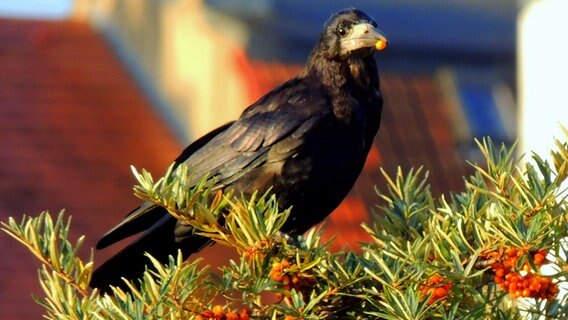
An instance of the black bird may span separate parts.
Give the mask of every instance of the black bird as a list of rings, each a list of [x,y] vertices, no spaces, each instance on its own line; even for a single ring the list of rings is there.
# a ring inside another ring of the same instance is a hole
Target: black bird
[[[347,9],[335,14],[326,22],[318,43],[310,54],[305,69],[296,77],[275,88],[246,109],[238,120],[221,126],[192,143],[174,162],[175,166],[186,162],[195,182],[203,175],[208,174],[215,177],[219,187],[225,190],[234,190],[238,193],[251,194],[256,190],[263,192],[272,186],[282,210],[292,207],[291,216],[281,231],[299,234],[320,222],[336,208],[348,193],[360,173],[379,127],[383,102],[379,87],[379,77],[373,53],[386,47],[386,38],[377,28],[376,22],[361,10]],[[134,279],[141,277],[148,260],[144,255],[146,251],[163,263],[180,249],[185,257],[200,250],[210,239],[194,235],[190,227],[181,224],[163,208],[150,203],[145,203],[127,215],[126,219],[102,237],[96,247],[101,249],[138,232],[144,231],[141,237],[104,263],[94,271],[90,286],[106,291],[110,285],[125,286],[121,278]]]

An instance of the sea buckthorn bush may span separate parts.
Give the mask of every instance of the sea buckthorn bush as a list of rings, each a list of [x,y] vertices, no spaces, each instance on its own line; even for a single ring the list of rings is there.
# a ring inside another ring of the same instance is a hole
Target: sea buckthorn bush
[[[235,249],[240,255],[238,259],[230,260],[218,270],[208,270],[206,261],[195,259],[183,260],[179,254],[164,265],[148,256],[149,269],[141,280],[127,283],[129,290],[114,288],[111,294],[103,294],[88,287],[94,261],[76,256],[84,238],[71,242],[68,237],[71,226],[63,212],[54,217],[46,211],[35,217],[25,217],[18,223],[14,218],[2,224],[4,231],[25,245],[42,263],[38,276],[46,295],[36,300],[45,307],[45,317],[51,319],[405,319],[568,319],[568,297],[561,292],[567,281],[566,244],[568,217],[566,180],[568,176],[568,144],[559,140],[548,161],[535,154],[523,159],[515,159],[514,150],[503,146],[496,147],[488,138],[477,143],[486,163],[471,163],[476,173],[464,178],[464,190],[437,197],[430,191],[427,172],[420,168],[404,172],[401,168],[392,176],[383,171],[387,184],[377,187],[377,204],[374,218],[361,226],[373,240],[361,244],[359,250],[334,252],[321,239],[318,227],[301,236],[291,236],[278,232],[288,217],[289,210],[279,211],[275,196],[268,193],[245,197],[212,191],[208,178],[191,188],[186,187],[185,174],[174,175],[170,172],[155,182],[149,173],[134,171],[138,181],[134,193],[140,198],[166,207],[171,214],[196,228],[198,234]]]

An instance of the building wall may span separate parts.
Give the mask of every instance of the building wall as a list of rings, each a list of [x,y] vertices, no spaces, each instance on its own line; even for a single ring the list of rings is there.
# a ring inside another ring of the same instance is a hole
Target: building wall
[[[564,14],[568,11],[568,3],[564,0],[543,0],[530,2],[520,15],[518,24],[519,32],[519,46],[518,50],[519,62],[518,70],[519,78],[519,100],[521,108],[520,120],[521,140],[521,152],[525,153],[534,151],[546,157],[553,146],[553,137],[566,139],[561,130],[561,125],[568,127],[568,103],[565,97],[566,93],[566,76],[568,72],[568,44],[564,39],[568,24]]]
[[[200,0],[174,0],[152,1],[122,0],[79,0],[76,5],[74,16],[81,19],[87,19],[106,35],[149,94],[175,128],[182,140],[192,140],[215,127],[235,118],[248,103],[247,82],[243,77],[242,69],[246,67],[241,49],[246,37],[243,28],[236,22],[208,11]]]

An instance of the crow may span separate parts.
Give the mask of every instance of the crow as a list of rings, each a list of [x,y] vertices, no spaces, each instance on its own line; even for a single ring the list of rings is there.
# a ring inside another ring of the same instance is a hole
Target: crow
[[[310,54],[304,69],[299,75],[275,88],[244,110],[239,118],[212,131],[189,145],[174,162],[174,169],[183,162],[187,165],[191,174],[191,183],[195,183],[206,174],[214,178],[219,188],[226,191],[232,190],[245,195],[258,191],[262,193],[270,189],[276,196],[281,210],[291,208],[290,216],[282,229],[283,233],[301,234],[328,216],[347,195],[360,173],[379,127],[383,103],[374,52],[385,48],[387,41],[374,20],[362,11],[352,8],[335,13],[325,24],[318,42]],[[211,241],[207,238],[195,235],[190,227],[179,222],[162,207],[146,202],[126,216],[122,222],[103,236],[95,247],[101,249],[134,234],[144,231],[140,237],[95,270],[90,281],[90,286],[107,292],[111,286],[125,287],[121,277],[132,280],[141,277],[149,260],[144,255],[145,251],[163,263],[180,249],[185,259]]]

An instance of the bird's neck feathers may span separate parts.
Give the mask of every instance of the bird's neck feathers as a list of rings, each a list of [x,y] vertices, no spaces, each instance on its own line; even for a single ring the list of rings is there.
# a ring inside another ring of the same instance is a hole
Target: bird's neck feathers
[[[344,122],[349,126],[357,112],[353,107],[364,105],[367,107],[379,107],[375,100],[380,98],[377,95],[379,84],[379,80],[376,64],[372,56],[362,57],[354,57],[346,59],[329,59],[316,50],[310,57],[305,70],[300,76],[313,83],[320,83],[326,91],[330,93],[332,100],[333,111],[337,118]],[[364,112],[369,112],[372,110],[368,110]]]
[[[320,80],[322,84],[333,92],[343,90],[348,85],[350,89],[363,93],[369,90],[375,90],[379,84],[377,69],[373,56],[361,57],[350,57],[347,59],[342,59],[326,57],[323,52],[316,50],[310,56],[305,70],[302,75],[304,77],[315,77]]]
[[[357,82],[359,86],[366,90],[375,90],[379,85],[378,73],[376,63],[372,56],[361,58],[350,58],[348,62],[349,69],[351,77]]]

